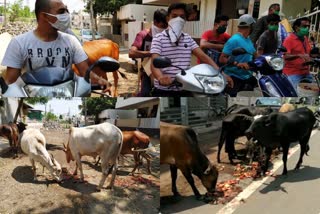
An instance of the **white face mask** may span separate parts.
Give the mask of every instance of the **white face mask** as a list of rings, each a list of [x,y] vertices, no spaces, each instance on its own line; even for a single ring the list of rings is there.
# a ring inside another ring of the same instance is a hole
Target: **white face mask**
[[[70,26],[70,14],[68,13],[54,15],[49,13],[44,13],[46,14],[57,18],[57,21],[54,23],[48,22],[52,25],[51,26],[58,30],[65,32]]]
[[[153,38],[156,34],[160,33],[165,29],[161,28],[160,28],[156,26],[153,24],[152,25],[151,29],[152,35]]]
[[[169,27],[169,34],[171,42],[173,43],[178,41],[181,35],[182,31],[183,28],[186,21],[179,16],[178,17],[171,19],[168,23]]]

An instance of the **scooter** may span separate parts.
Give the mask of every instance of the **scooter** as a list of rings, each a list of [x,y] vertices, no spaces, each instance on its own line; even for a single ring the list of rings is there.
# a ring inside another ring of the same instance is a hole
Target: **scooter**
[[[182,90],[191,92],[194,96],[205,95],[217,95],[223,92],[224,88],[225,90],[226,82],[225,77],[221,73],[223,66],[218,70],[214,69],[211,65],[205,64],[201,64],[194,66],[187,70],[185,70],[177,66],[173,66],[171,60],[165,57],[158,57],[153,60],[153,65],[158,69],[170,67],[176,67],[182,71],[176,75],[175,79],[170,87],[173,88],[178,88]]]
[[[108,57],[102,57],[89,67],[84,77],[77,76],[71,69],[67,70],[61,67],[44,67],[25,73],[18,78],[17,81],[9,85],[7,85],[1,77],[0,82],[2,92],[4,97],[40,97],[44,96],[49,97],[85,97],[90,96],[91,92],[94,90],[102,89],[100,85],[90,85],[90,72],[97,66],[105,71],[110,71],[118,70],[120,66],[119,62],[112,58]]]
[[[297,93],[295,89],[285,74],[282,73],[284,65],[284,61],[280,53],[281,52],[286,52],[286,49],[284,47],[280,47],[275,54],[266,55],[262,55],[258,57],[252,61],[248,63],[250,67],[250,70],[254,71],[256,74],[255,76],[258,82],[259,87],[263,96],[266,97],[298,97]],[[232,51],[232,55],[236,56],[244,54],[248,54],[252,55],[242,48],[237,48]]]

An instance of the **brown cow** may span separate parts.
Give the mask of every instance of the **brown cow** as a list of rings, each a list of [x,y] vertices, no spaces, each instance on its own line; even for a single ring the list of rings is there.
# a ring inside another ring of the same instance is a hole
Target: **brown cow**
[[[112,58],[116,60],[119,60],[119,46],[115,43],[110,40],[104,39],[103,40],[99,40],[87,41],[83,43],[83,48],[86,53],[88,56],[88,60],[89,66],[93,64],[100,58],[104,56],[107,56]],[[114,93],[111,95],[115,97],[119,95],[117,90],[119,77],[118,76],[118,72],[119,72],[122,77],[126,79],[125,75],[118,71],[114,71],[113,70],[114,86]],[[101,70],[101,69],[97,67],[92,70],[97,74],[97,75],[107,80],[108,80],[106,73],[106,71]],[[77,75],[80,75],[78,70],[77,70],[76,66],[72,66],[74,70]],[[110,94],[110,88],[108,88],[103,92],[109,92]],[[93,84],[97,84],[98,83],[93,80],[92,82]]]
[[[140,164],[140,156],[146,159],[147,163],[147,170],[149,174],[151,174],[151,170],[150,165],[151,156],[146,153],[146,151],[138,151],[148,148],[150,141],[150,137],[145,134],[139,131],[122,131],[123,135],[123,143],[122,148],[120,153],[121,155],[132,154],[134,158],[135,164],[135,166],[131,172],[132,176]],[[99,163],[100,157],[96,163],[96,165]],[[134,150],[139,150],[137,151]]]
[[[176,185],[177,169],[180,169],[190,185],[196,197],[199,198],[200,194],[195,185],[193,179],[192,174],[194,174],[200,178],[203,184],[209,193],[214,193],[218,177],[218,170],[212,165],[208,159],[202,152],[199,147],[196,134],[193,129],[185,126],[176,125],[160,122],[160,149],[161,153],[160,158],[160,164],[169,164],[170,166],[172,182],[172,191],[176,197],[179,195]]]
[[[0,136],[3,137],[7,138],[9,140],[9,144],[13,153],[14,153],[14,157],[17,157],[18,155],[19,141],[19,134],[23,132],[26,128],[26,124],[20,122],[16,124],[11,122],[10,122],[7,124],[0,125]]]

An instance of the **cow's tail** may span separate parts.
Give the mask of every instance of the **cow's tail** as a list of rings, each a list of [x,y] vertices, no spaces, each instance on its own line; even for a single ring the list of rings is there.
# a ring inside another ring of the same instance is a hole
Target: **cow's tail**
[[[121,72],[118,70],[117,71],[120,75],[122,78],[127,79],[128,79],[125,74]]]

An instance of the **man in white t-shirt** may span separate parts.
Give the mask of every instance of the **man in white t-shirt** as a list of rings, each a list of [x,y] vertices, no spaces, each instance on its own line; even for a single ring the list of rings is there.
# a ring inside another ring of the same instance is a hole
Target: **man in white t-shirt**
[[[20,35],[12,39],[7,49],[1,65],[7,66],[6,74],[2,79],[7,85],[15,82],[21,74],[42,67],[53,66],[62,67],[70,70],[74,63],[80,72],[81,76],[84,76],[87,69],[88,69],[87,56],[78,40],[73,36],[59,31],[65,31],[70,25],[70,15],[66,7],[61,0],[36,0],[35,7],[35,12],[38,24],[36,29]],[[96,79],[100,85],[108,85],[107,81],[97,75],[93,72],[90,72],[90,79]]]

